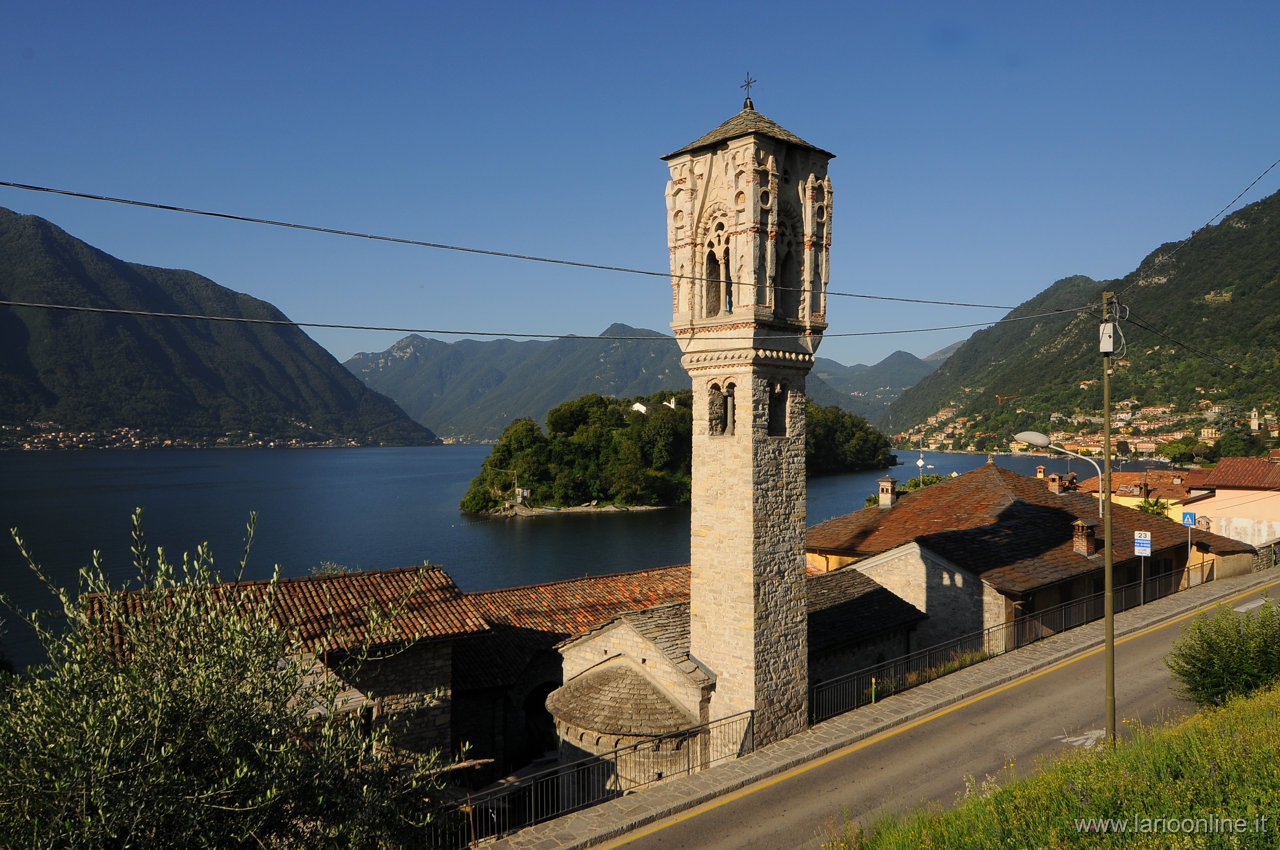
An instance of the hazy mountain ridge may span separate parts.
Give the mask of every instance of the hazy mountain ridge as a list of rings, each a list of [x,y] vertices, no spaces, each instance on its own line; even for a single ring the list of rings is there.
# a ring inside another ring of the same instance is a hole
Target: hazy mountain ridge
[[[658,332],[615,323],[597,337],[577,337],[547,341],[469,340],[446,343],[411,334],[384,351],[354,355],[345,365],[367,385],[395,399],[412,417],[446,438],[473,441],[495,440],[510,421],[527,415],[540,423],[554,406],[589,393],[618,397],[636,397],[666,390],[688,389],[689,377],[680,364],[680,352],[674,340]],[[874,366],[846,366],[822,357],[807,381],[807,395],[820,406],[834,405],[872,420],[901,390],[934,368],[905,352],[897,352]],[[629,339],[610,339],[601,337],[652,337],[654,341]]]
[[[428,444],[437,437],[407,417],[394,403],[355,380],[330,354],[295,327],[24,308],[0,307],[0,421],[11,424],[43,419],[86,432],[121,427],[211,441],[230,433],[319,441],[335,440],[365,443]],[[0,297],[14,301],[75,305],[103,309],[287,320],[283,313],[267,302],[231,290],[190,271],[158,268],[122,261],[75,238],[46,220],[0,208]]]
[[[1242,208],[1216,225],[1200,229],[1185,242],[1164,244],[1145,257],[1134,271],[1119,280],[1099,281],[1081,276],[1062,279],[1007,314],[1006,321],[973,334],[939,369],[907,391],[892,405],[884,421],[893,430],[912,427],[943,407],[956,406],[962,415],[1009,419],[1009,404],[1002,406],[996,397],[1017,398],[1016,407],[1028,411],[1029,420],[1047,427],[1050,412],[1070,413],[1073,409],[1101,411],[1099,332],[1102,291],[1116,291],[1121,307],[1119,326],[1128,346],[1116,350],[1112,393],[1115,400],[1133,397],[1142,405],[1173,404],[1185,409],[1207,395],[1245,409],[1254,405],[1275,405],[1280,355],[1280,193]]]

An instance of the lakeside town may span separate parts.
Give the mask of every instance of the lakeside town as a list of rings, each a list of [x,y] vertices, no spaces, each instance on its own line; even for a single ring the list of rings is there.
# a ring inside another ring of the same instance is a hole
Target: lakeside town
[[[30,421],[22,425],[0,425],[0,450],[47,451],[56,450],[108,449],[199,448],[287,448],[354,447],[362,445],[357,440],[338,438],[328,440],[272,437],[254,432],[228,433],[214,440],[148,433],[136,428],[118,427],[113,429],[80,431],[49,421]]]
[[[1119,453],[1154,458],[1177,459],[1171,444],[1190,447],[1200,444],[1209,447],[1216,446],[1225,432],[1238,429],[1262,440],[1280,440],[1280,420],[1274,412],[1261,411],[1256,406],[1243,415],[1229,402],[1201,399],[1188,410],[1178,411],[1172,403],[1141,405],[1137,399],[1130,398],[1115,402],[1111,425]],[[892,436],[895,447],[950,451],[1027,451],[1031,446],[984,426],[985,416],[961,416],[958,407],[948,406],[927,417],[925,422]],[[1087,455],[1103,454],[1102,416],[1077,412],[1070,414],[1055,412],[1047,416],[1051,429],[1047,433],[1052,442],[1069,451]],[[1016,414],[1032,414],[1027,409],[1017,408]],[[1216,389],[1203,391],[1214,395]]]

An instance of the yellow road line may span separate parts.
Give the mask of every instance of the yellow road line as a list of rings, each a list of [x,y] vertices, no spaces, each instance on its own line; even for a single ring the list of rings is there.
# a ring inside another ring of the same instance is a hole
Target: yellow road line
[[[923,717],[854,743],[772,777],[758,782],[637,830],[603,845],[599,845],[599,850],[611,850],[749,795],[839,759],[875,744],[1003,692],[1093,656],[1105,650],[1104,645],[1080,653],[1043,669],[989,690]],[[1184,614],[1127,635],[1117,640],[1117,645],[1181,622],[1201,612],[1201,607]],[[1236,596],[1216,601],[1212,605],[1230,604],[1280,584],[1278,580],[1251,589]]]

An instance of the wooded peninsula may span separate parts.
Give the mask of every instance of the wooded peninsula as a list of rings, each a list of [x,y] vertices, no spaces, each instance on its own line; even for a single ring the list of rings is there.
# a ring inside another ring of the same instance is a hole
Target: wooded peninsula
[[[554,407],[547,416],[545,433],[531,418],[517,419],[506,427],[459,506],[472,513],[500,513],[517,503],[539,507],[564,507],[597,504],[636,506],[672,506],[690,503],[692,424],[692,393],[688,390],[621,399],[589,394]],[[863,419],[833,406],[822,407],[806,402],[806,465],[809,476],[888,468],[896,462],[888,438]]]

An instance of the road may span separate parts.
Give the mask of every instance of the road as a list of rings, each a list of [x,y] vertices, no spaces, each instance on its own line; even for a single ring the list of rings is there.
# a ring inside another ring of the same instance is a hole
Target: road
[[[1101,647],[830,755],[602,845],[629,850],[781,850],[815,847],[843,822],[844,812],[865,825],[881,813],[906,811],[923,803],[950,807],[964,793],[967,777],[1025,775],[1035,770],[1038,759],[1095,741],[1103,735],[1103,653]],[[1188,620],[1189,615],[1117,640],[1116,658],[1116,704],[1121,736],[1136,721],[1153,724],[1186,716],[1194,707],[1171,694],[1171,679],[1162,661]],[[1239,607],[1258,597],[1254,594],[1231,603]]]

